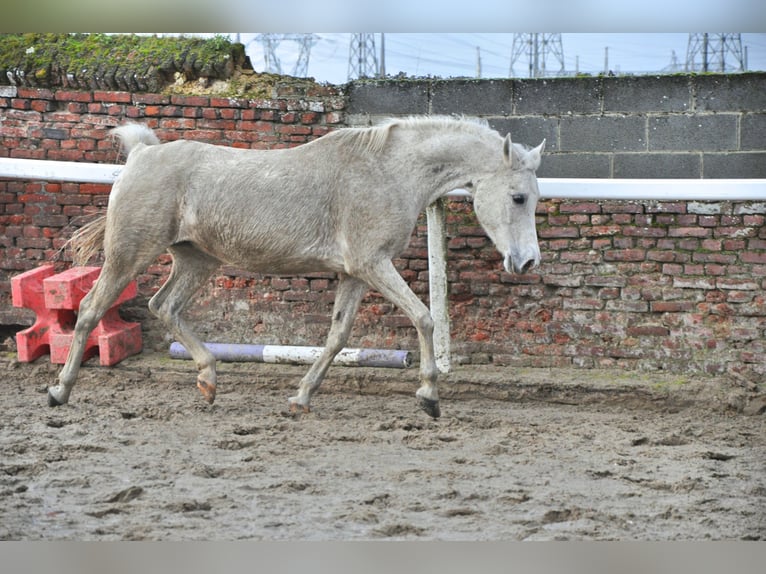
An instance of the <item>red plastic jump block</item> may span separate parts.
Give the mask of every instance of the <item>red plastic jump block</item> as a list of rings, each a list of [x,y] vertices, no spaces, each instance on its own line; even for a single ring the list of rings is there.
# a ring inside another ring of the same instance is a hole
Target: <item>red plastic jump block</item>
[[[13,306],[31,309],[36,312],[36,321],[32,326],[16,333],[17,353],[20,362],[32,362],[41,356],[50,352],[50,334],[73,330],[76,319],[74,310],[58,309],[50,309],[45,306],[43,280],[55,274],[54,265],[46,265],[25,272],[11,279],[12,299]]]
[[[13,294],[14,305],[32,308],[37,314],[38,318],[34,326],[16,335],[20,361],[31,361],[45,353],[45,349],[36,349],[34,353],[29,353],[27,348],[23,354],[18,335],[31,331],[32,338],[44,338],[49,350],[52,363],[59,364],[65,363],[73,337],[73,330],[76,317],[75,313],[84,297],[91,289],[101,271],[99,267],[76,267],[53,276],[53,266],[43,266],[12,279],[12,283],[20,279],[19,291],[25,284],[30,292],[42,291],[42,305],[39,295],[19,299],[33,305],[17,304],[15,284]],[[127,357],[142,351],[141,324],[125,322],[119,317],[118,305],[135,297],[138,290],[134,280],[121,294],[88,337],[83,362],[98,353],[100,364],[104,366],[112,366]],[[41,279],[42,288],[38,287]],[[35,280],[37,285],[32,287]],[[29,339],[30,334],[24,336]]]

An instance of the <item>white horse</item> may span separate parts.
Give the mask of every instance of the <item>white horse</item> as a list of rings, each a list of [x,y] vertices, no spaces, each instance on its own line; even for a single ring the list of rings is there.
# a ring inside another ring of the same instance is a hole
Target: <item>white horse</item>
[[[407,245],[419,214],[432,202],[458,187],[471,191],[477,218],[503,256],[507,272],[525,273],[540,263],[540,254],[535,226],[535,210],[539,195],[535,171],[539,166],[545,141],[531,151],[502,137],[484,122],[464,119],[418,117],[392,120],[376,127],[341,129],[296,148],[266,151],[238,149],[188,141],[160,144],[153,132],[141,124],[128,124],[114,129],[129,157],[111,192],[106,215],[79,230],[71,241],[76,262],[84,263],[103,246],[105,257],[101,276],[81,304],[71,347],[57,384],[48,390],[51,407],[67,403],[78,373],[88,335],[128,283],[167,249],[174,263],[168,280],[148,304],[151,311],[163,320],[193,358],[199,371],[197,386],[207,401],[213,403],[216,391],[215,359],[179,315],[192,296],[222,264],[268,274],[296,274],[321,271],[338,273],[339,279],[329,333],[324,351],[301,380],[298,393],[288,400],[292,411],[306,411],[335,355],[345,346],[362,296],[370,286],[399,307],[413,322],[419,336],[421,385],[416,393],[421,407],[434,418],[440,415],[433,341],[433,322],[428,309],[410,289],[391,262]]]

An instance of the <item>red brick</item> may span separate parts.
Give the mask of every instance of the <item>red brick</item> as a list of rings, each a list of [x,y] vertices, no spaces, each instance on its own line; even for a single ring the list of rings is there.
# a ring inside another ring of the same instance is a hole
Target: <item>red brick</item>
[[[133,103],[132,95],[130,92],[112,91],[93,91],[93,100],[98,101],[112,103]]]
[[[275,130],[279,133],[291,135],[307,135],[311,133],[311,128],[307,126],[297,125],[287,124],[289,125],[277,125]]]
[[[645,208],[647,213],[669,213],[684,214],[687,210],[686,202],[659,202],[655,204],[647,204]]]
[[[319,115],[315,112],[307,112],[301,114],[300,119],[300,123],[304,125],[314,123],[318,121]]]
[[[612,250],[604,252],[604,261],[630,261],[634,262],[643,261],[646,259],[646,251],[642,249],[622,249],[618,250]]]
[[[625,333],[629,336],[639,337],[652,336],[667,336],[670,334],[670,330],[666,327],[655,325],[640,325],[638,326],[628,327]]]
[[[566,213],[593,214],[601,213],[601,205],[597,203],[585,202],[580,203],[562,203],[560,206],[560,213]]]
[[[665,301],[657,300],[651,302],[650,306],[651,312],[662,313],[682,313],[691,311],[695,308],[695,304],[690,301]]]
[[[228,120],[220,119],[210,120],[202,119],[196,121],[196,127],[199,129],[207,129],[228,130],[232,131],[236,129],[237,123],[235,120]]]
[[[144,115],[149,116],[160,116],[162,108],[158,105],[146,105],[143,111]]]
[[[240,118],[240,109],[222,108],[219,111],[220,117],[223,119],[232,120],[236,120]]]
[[[191,130],[195,128],[197,123],[194,119],[184,118],[164,118],[160,120],[159,128],[163,129],[182,130]]]
[[[580,230],[576,227],[547,227],[538,228],[537,232],[539,237],[544,239],[559,238],[576,238],[580,237]]]
[[[133,93],[132,96],[132,100],[134,104],[141,104],[162,105],[167,104],[171,101],[169,97],[161,94],[143,93]]]
[[[745,251],[739,254],[740,259],[743,263],[747,263],[766,264],[766,252],[753,252]]]
[[[622,227],[622,233],[627,236],[634,237],[665,237],[668,233],[664,227],[648,227],[630,226]]]
[[[333,130],[329,127],[316,125],[318,126],[312,126],[312,135],[316,137],[320,137],[326,135],[332,131]]]
[[[53,102],[45,100],[33,100],[30,104],[30,108],[35,111],[40,112],[49,112],[55,110],[55,105]]]
[[[172,105],[166,105],[161,107],[160,115],[164,117],[178,117],[182,116],[182,108],[178,106]]]
[[[193,96],[175,95],[170,96],[170,104],[185,106],[206,107],[209,105],[209,98],[205,96]]]
[[[82,183],[80,186],[80,193],[85,194],[109,194],[112,186],[109,184],[87,183]]]
[[[239,98],[233,98],[211,97],[209,105],[213,107],[229,108],[231,107],[246,108],[250,106],[248,100]]]
[[[21,98],[47,100],[51,100],[55,99],[55,95],[52,90],[43,88],[30,88],[19,86],[17,89],[17,96]]]
[[[239,121],[237,124],[237,129],[246,131],[267,132],[274,132],[275,124],[270,122],[264,121]]]
[[[221,132],[216,130],[199,130],[195,129],[193,130],[189,130],[184,134],[184,138],[196,141],[206,141],[210,143],[219,143],[221,138]]]
[[[48,150],[46,159],[54,160],[59,161],[74,161],[74,162],[83,160],[83,153],[79,150],[73,149],[69,150],[65,149],[60,150]]]
[[[621,233],[622,229],[619,225],[595,225],[590,227],[585,227],[581,229],[581,235],[584,237],[590,237],[611,236],[616,235]]]
[[[715,278],[697,277],[687,277],[677,276],[673,278],[673,286],[678,288],[693,289],[715,289]]]
[[[672,227],[668,229],[668,237],[692,237],[701,238],[710,237],[711,233],[711,230],[707,228],[697,227]]]
[[[58,101],[73,102],[89,102],[93,101],[91,92],[63,90],[55,91],[54,99]]]
[[[329,112],[325,114],[325,124],[339,124],[343,123],[344,119],[344,115],[340,112]]]

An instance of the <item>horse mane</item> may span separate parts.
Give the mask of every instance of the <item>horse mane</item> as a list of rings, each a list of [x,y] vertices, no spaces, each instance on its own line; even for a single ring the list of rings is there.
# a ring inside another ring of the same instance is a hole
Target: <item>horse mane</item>
[[[332,136],[358,150],[373,153],[381,152],[389,138],[392,130],[399,127],[403,128],[426,129],[446,129],[475,133],[479,131],[486,132],[491,130],[487,121],[478,118],[443,116],[412,116],[403,118],[389,118],[376,126],[368,127],[356,127],[340,129],[330,133],[327,137]]]

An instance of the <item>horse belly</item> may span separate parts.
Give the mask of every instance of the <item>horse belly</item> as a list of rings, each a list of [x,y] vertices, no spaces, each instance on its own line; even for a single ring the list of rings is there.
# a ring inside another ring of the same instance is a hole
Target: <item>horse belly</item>
[[[311,272],[342,272],[344,260],[335,246],[322,243],[289,239],[275,235],[265,236],[261,234],[239,234],[219,229],[212,229],[206,233],[199,229],[194,233],[187,235],[189,241],[198,248],[228,265],[254,272],[269,274],[295,274]]]

